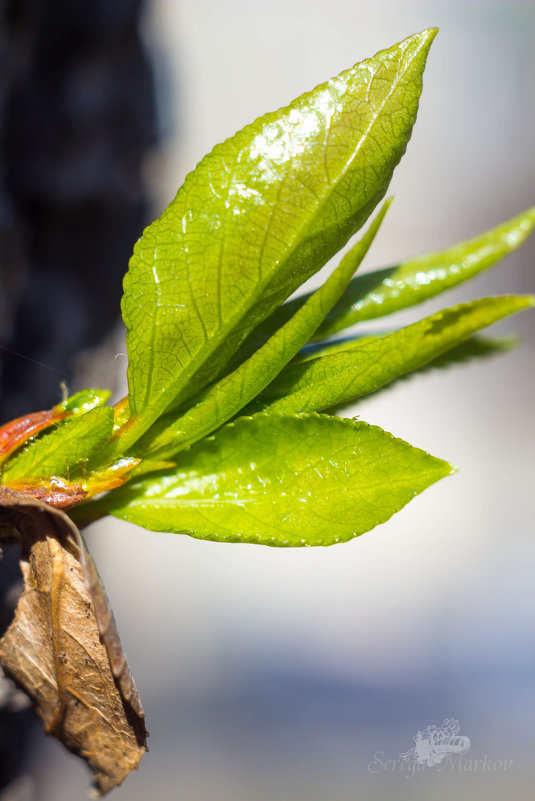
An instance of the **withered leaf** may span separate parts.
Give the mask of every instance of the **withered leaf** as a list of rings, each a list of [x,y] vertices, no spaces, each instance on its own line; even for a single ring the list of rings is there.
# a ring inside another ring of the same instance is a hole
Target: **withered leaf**
[[[127,664],[104,588],[78,529],[66,514],[43,503],[37,499],[5,487],[0,487],[0,525],[18,532],[22,542],[21,566],[24,582],[24,589],[17,606],[13,622],[0,642],[0,660],[5,670],[31,698],[46,731],[61,740],[67,748],[87,761],[93,772],[96,790],[102,795],[119,784],[137,766],[147,747],[144,715],[134,681]]]

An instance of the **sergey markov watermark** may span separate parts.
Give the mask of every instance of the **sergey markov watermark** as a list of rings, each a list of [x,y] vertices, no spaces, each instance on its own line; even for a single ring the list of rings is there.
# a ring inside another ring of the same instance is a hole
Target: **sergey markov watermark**
[[[513,759],[493,759],[485,755],[480,758],[467,758],[466,755],[470,748],[471,742],[469,737],[461,733],[459,721],[446,718],[441,726],[430,725],[415,735],[413,739],[415,743],[414,747],[395,758],[387,758],[386,753],[378,750],[368,764],[368,772],[373,773],[399,772],[406,778],[430,769],[440,772],[446,770],[456,770],[460,772],[506,772],[512,768]]]

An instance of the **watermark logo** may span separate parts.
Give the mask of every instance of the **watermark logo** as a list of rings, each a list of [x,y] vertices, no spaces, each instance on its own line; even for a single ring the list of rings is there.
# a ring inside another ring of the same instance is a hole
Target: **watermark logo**
[[[445,719],[441,726],[429,725],[414,736],[414,747],[395,758],[387,758],[384,752],[378,750],[368,764],[368,772],[373,773],[397,772],[402,774],[405,779],[432,768],[437,772],[444,770],[456,770],[462,772],[506,772],[512,768],[513,759],[494,759],[485,755],[481,758],[470,759],[465,756],[470,749],[471,742],[469,737],[460,733],[461,729],[459,721],[452,718]]]
[[[460,723],[454,719],[445,719],[441,726],[430,725],[425,729],[417,733],[414,738],[415,746],[410,750],[399,755],[402,761],[410,762],[414,761],[419,765],[425,764],[429,767],[434,767],[444,762],[449,756],[465,754],[470,748],[471,743],[469,737],[460,734]]]

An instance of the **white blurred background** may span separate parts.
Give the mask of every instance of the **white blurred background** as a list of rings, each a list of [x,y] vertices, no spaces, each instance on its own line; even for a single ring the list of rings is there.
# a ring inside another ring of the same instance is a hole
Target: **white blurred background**
[[[87,536],[106,585],[146,710],[151,750],[114,798],[207,801],[352,801],[361,800],[532,797],[535,701],[533,492],[535,315],[527,313],[497,327],[493,333],[521,332],[526,342],[515,352],[480,364],[427,374],[357,404],[354,413],[461,467],[458,474],[423,493],[389,523],[352,542],[327,549],[279,550],[256,546],[209,543],[175,535],[152,534],[113,520],[94,527]],[[365,265],[370,268],[455,243],[511,217],[535,202],[535,6],[529,2],[403,0],[153,0],[146,21],[146,40],[156,64],[164,143],[148,167],[156,216],[172,198],[185,175],[211,146],[260,114],[276,108],[339,71],[414,32],[435,24],[441,28],[429,58],[418,123],[390,189],[397,199]],[[372,773],[367,767],[377,751],[392,759],[411,748],[417,731],[455,717],[472,743],[469,758],[513,761],[509,771],[427,769],[408,780],[397,770]],[[415,320],[443,305],[493,293],[535,291],[535,240],[488,275],[394,321]],[[32,771],[42,801],[85,799],[87,771],[56,742],[38,737]]]

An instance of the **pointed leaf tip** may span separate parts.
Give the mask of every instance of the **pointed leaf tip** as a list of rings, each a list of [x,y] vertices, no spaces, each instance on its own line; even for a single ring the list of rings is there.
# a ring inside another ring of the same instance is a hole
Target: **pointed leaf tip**
[[[456,244],[444,250],[420,255],[393,266],[358,275],[353,279],[339,302],[334,306],[315,336],[315,340],[321,340],[357,323],[384,316],[420,303],[477,276],[520,247],[535,230],[535,206],[505,222],[470,239]]]
[[[405,151],[415,121],[427,53],[436,31],[430,28],[354,66],[277,111],[260,118],[208,154],[189,176],[164,214],[146,230],[136,246],[124,284],[123,317],[127,328],[128,370],[132,425],[116,437],[114,456],[132,446],[162,413],[176,407],[221,375],[247,335],[329,259],[359,230],[385,193],[394,170]]]
[[[323,546],[346,541],[384,522],[425,489],[453,472],[454,467],[374,426],[326,415],[258,415],[239,418],[181,454],[174,469],[165,474],[135,481],[103,499],[111,514],[154,530],[189,533],[196,538],[280,546]]]
[[[422,31],[420,35],[429,39],[431,43],[439,32],[439,28],[435,26],[433,26],[429,28]]]

